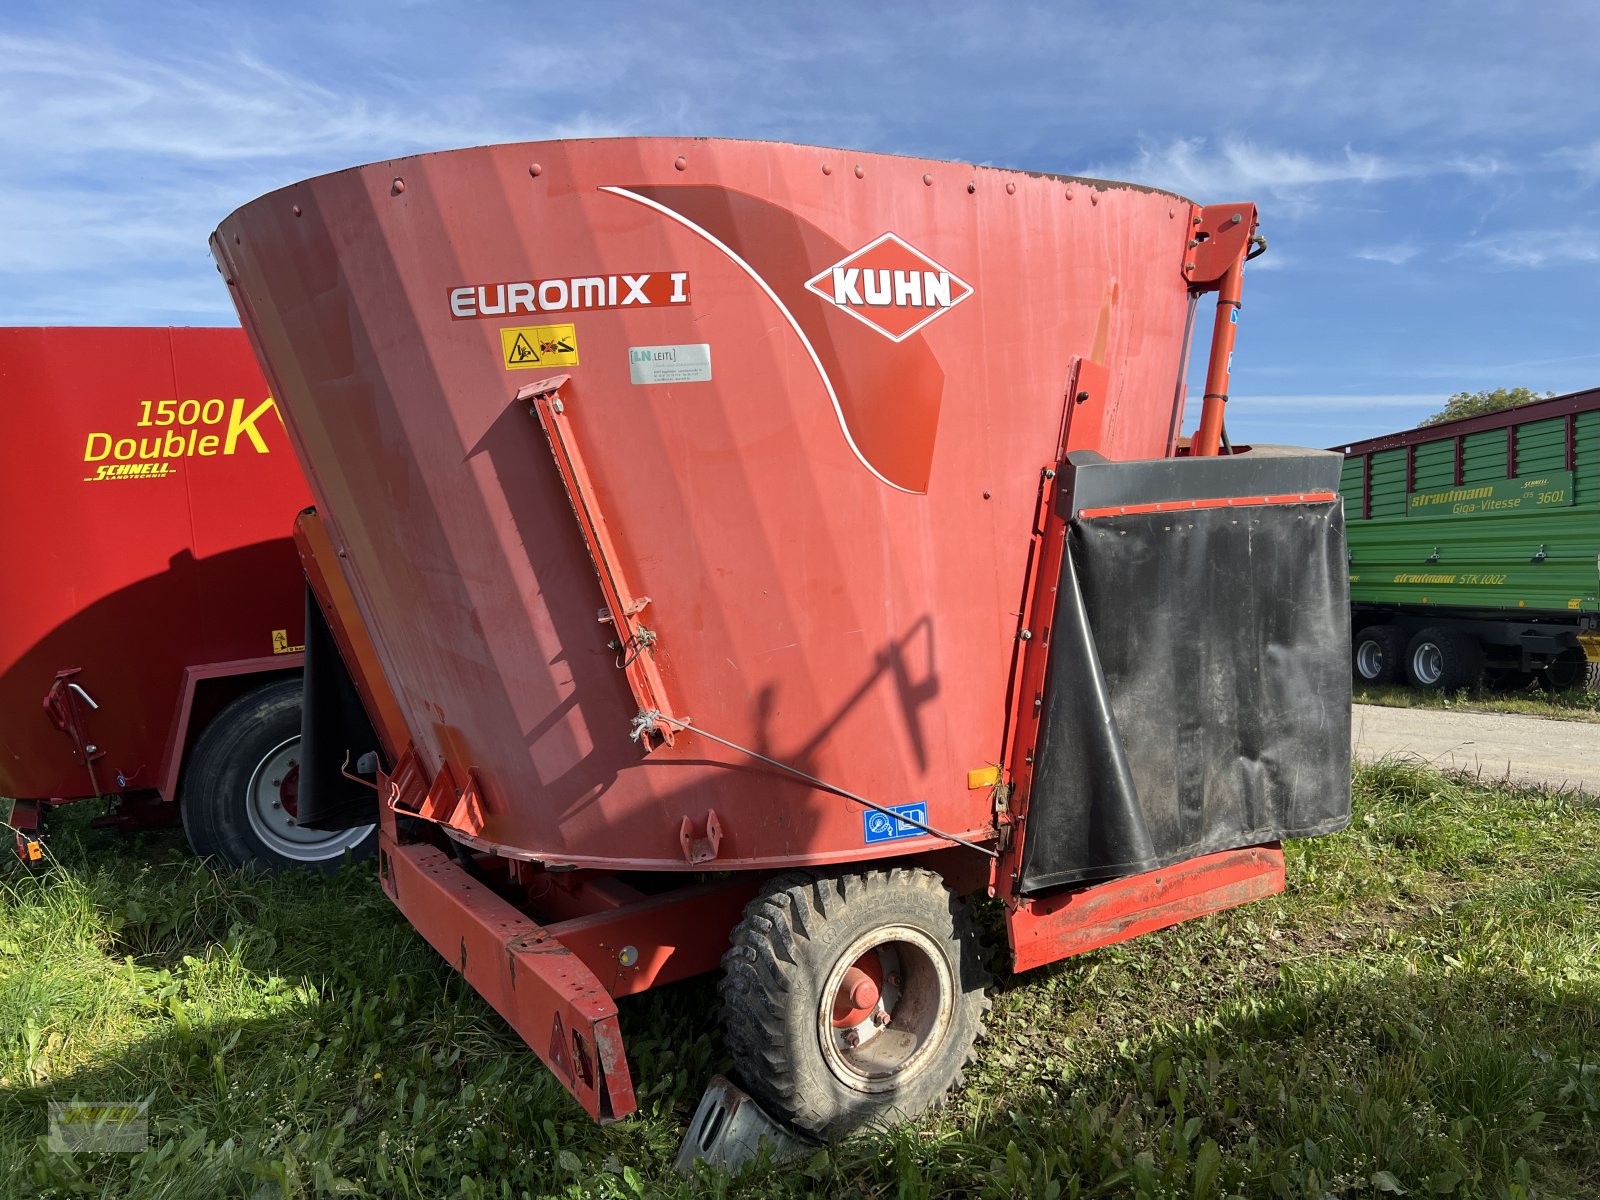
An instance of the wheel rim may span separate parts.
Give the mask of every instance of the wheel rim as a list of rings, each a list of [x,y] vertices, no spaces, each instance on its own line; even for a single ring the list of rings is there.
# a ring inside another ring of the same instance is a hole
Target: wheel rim
[[[1413,654],[1412,666],[1414,675],[1419,683],[1429,686],[1435,686],[1443,675],[1443,655],[1437,644],[1430,642],[1425,642],[1417,647]]]
[[[1359,646],[1356,653],[1356,663],[1358,671],[1364,679],[1374,680],[1381,674],[1383,667],[1383,657],[1382,650],[1376,642],[1366,641]]]
[[[299,736],[284,741],[267,753],[252,772],[245,799],[245,811],[251,830],[268,849],[290,860],[306,863],[316,863],[339,857],[362,842],[370,833],[372,825],[331,832],[305,828],[298,823]]]
[[[1557,691],[1564,691],[1576,686],[1585,679],[1588,664],[1559,660],[1550,664],[1546,669],[1546,678],[1550,687]]]
[[[864,1092],[875,1093],[901,1088],[933,1060],[950,1027],[956,995],[954,972],[946,956],[928,935],[909,926],[886,926],[862,935],[839,956],[819,993],[818,1034],[829,1069],[843,1084]]]

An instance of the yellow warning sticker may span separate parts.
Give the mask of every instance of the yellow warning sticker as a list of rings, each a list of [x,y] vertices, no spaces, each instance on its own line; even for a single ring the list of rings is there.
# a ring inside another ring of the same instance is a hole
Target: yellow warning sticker
[[[571,366],[580,363],[574,324],[563,324],[533,327],[504,328],[499,331],[502,344],[503,360],[506,369],[527,369],[556,366]]]
[[[280,629],[271,631],[271,641],[274,654],[298,653],[304,651],[304,645],[290,645],[287,630]]]

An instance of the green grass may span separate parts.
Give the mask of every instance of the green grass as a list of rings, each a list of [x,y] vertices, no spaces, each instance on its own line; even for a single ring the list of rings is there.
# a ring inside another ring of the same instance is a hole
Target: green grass
[[[1498,691],[1487,688],[1465,689],[1450,693],[1393,685],[1369,685],[1357,683],[1354,688],[1354,703],[1404,708],[1432,708],[1465,712],[1505,713],[1584,722],[1600,722],[1600,693],[1577,688],[1557,693],[1547,693],[1535,688],[1512,691]]]
[[[727,1065],[716,1042],[709,980],[622,1002],[642,1112],[612,1128],[596,1128],[510,1032],[398,918],[364,869],[328,882],[215,874],[186,859],[168,836],[129,841],[85,828],[86,812],[62,816],[52,869],[0,881],[0,1196],[270,1197],[323,1195],[437,1197],[859,1194],[891,1197],[1600,1196],[1600,811],[1581,797],[1457,782],[1408,764],[1382,763],[1360,771],[1351,831],[1291,847],[1288,894],[999,983],[984,1058],[948,1108],[913,1125],[863,1136],[788,1166],[681,1183],[669,1163],[707,1076]],[[151,1096],[152,1148],[138,1156],[61,1155],[43,1147],[47,1099],[127,1100]]]

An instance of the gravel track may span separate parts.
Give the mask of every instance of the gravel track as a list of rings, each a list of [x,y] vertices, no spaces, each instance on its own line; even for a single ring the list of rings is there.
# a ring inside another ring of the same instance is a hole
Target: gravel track
[[[1467,771],[1488,780],[1538,783],[1600,795],[1600,728],[1592,723],[1507,714],[1357,705],[1352,709],[1352,743],[1357,759],[1367,761],[1389,755],[1416,756],[1442,769]]]

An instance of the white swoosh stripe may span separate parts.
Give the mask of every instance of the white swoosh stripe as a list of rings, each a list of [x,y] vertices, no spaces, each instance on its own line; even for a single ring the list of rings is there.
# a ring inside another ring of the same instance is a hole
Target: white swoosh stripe
[[[888,479],[875,469],[858,448],[850,433],[832,383],[812,344],[793,315],[754,268],[723,242],[708,231],[677,212],[649,198],[620,187],[602,185],[599,190],[629,199],[653,209],[684,226],[713,245],[746,273],[765,293],[788,322],[812,361],[829,396],[842,433],[851,451],[862,465],[875,477],[892,488],[910,494],[919,494]]]

